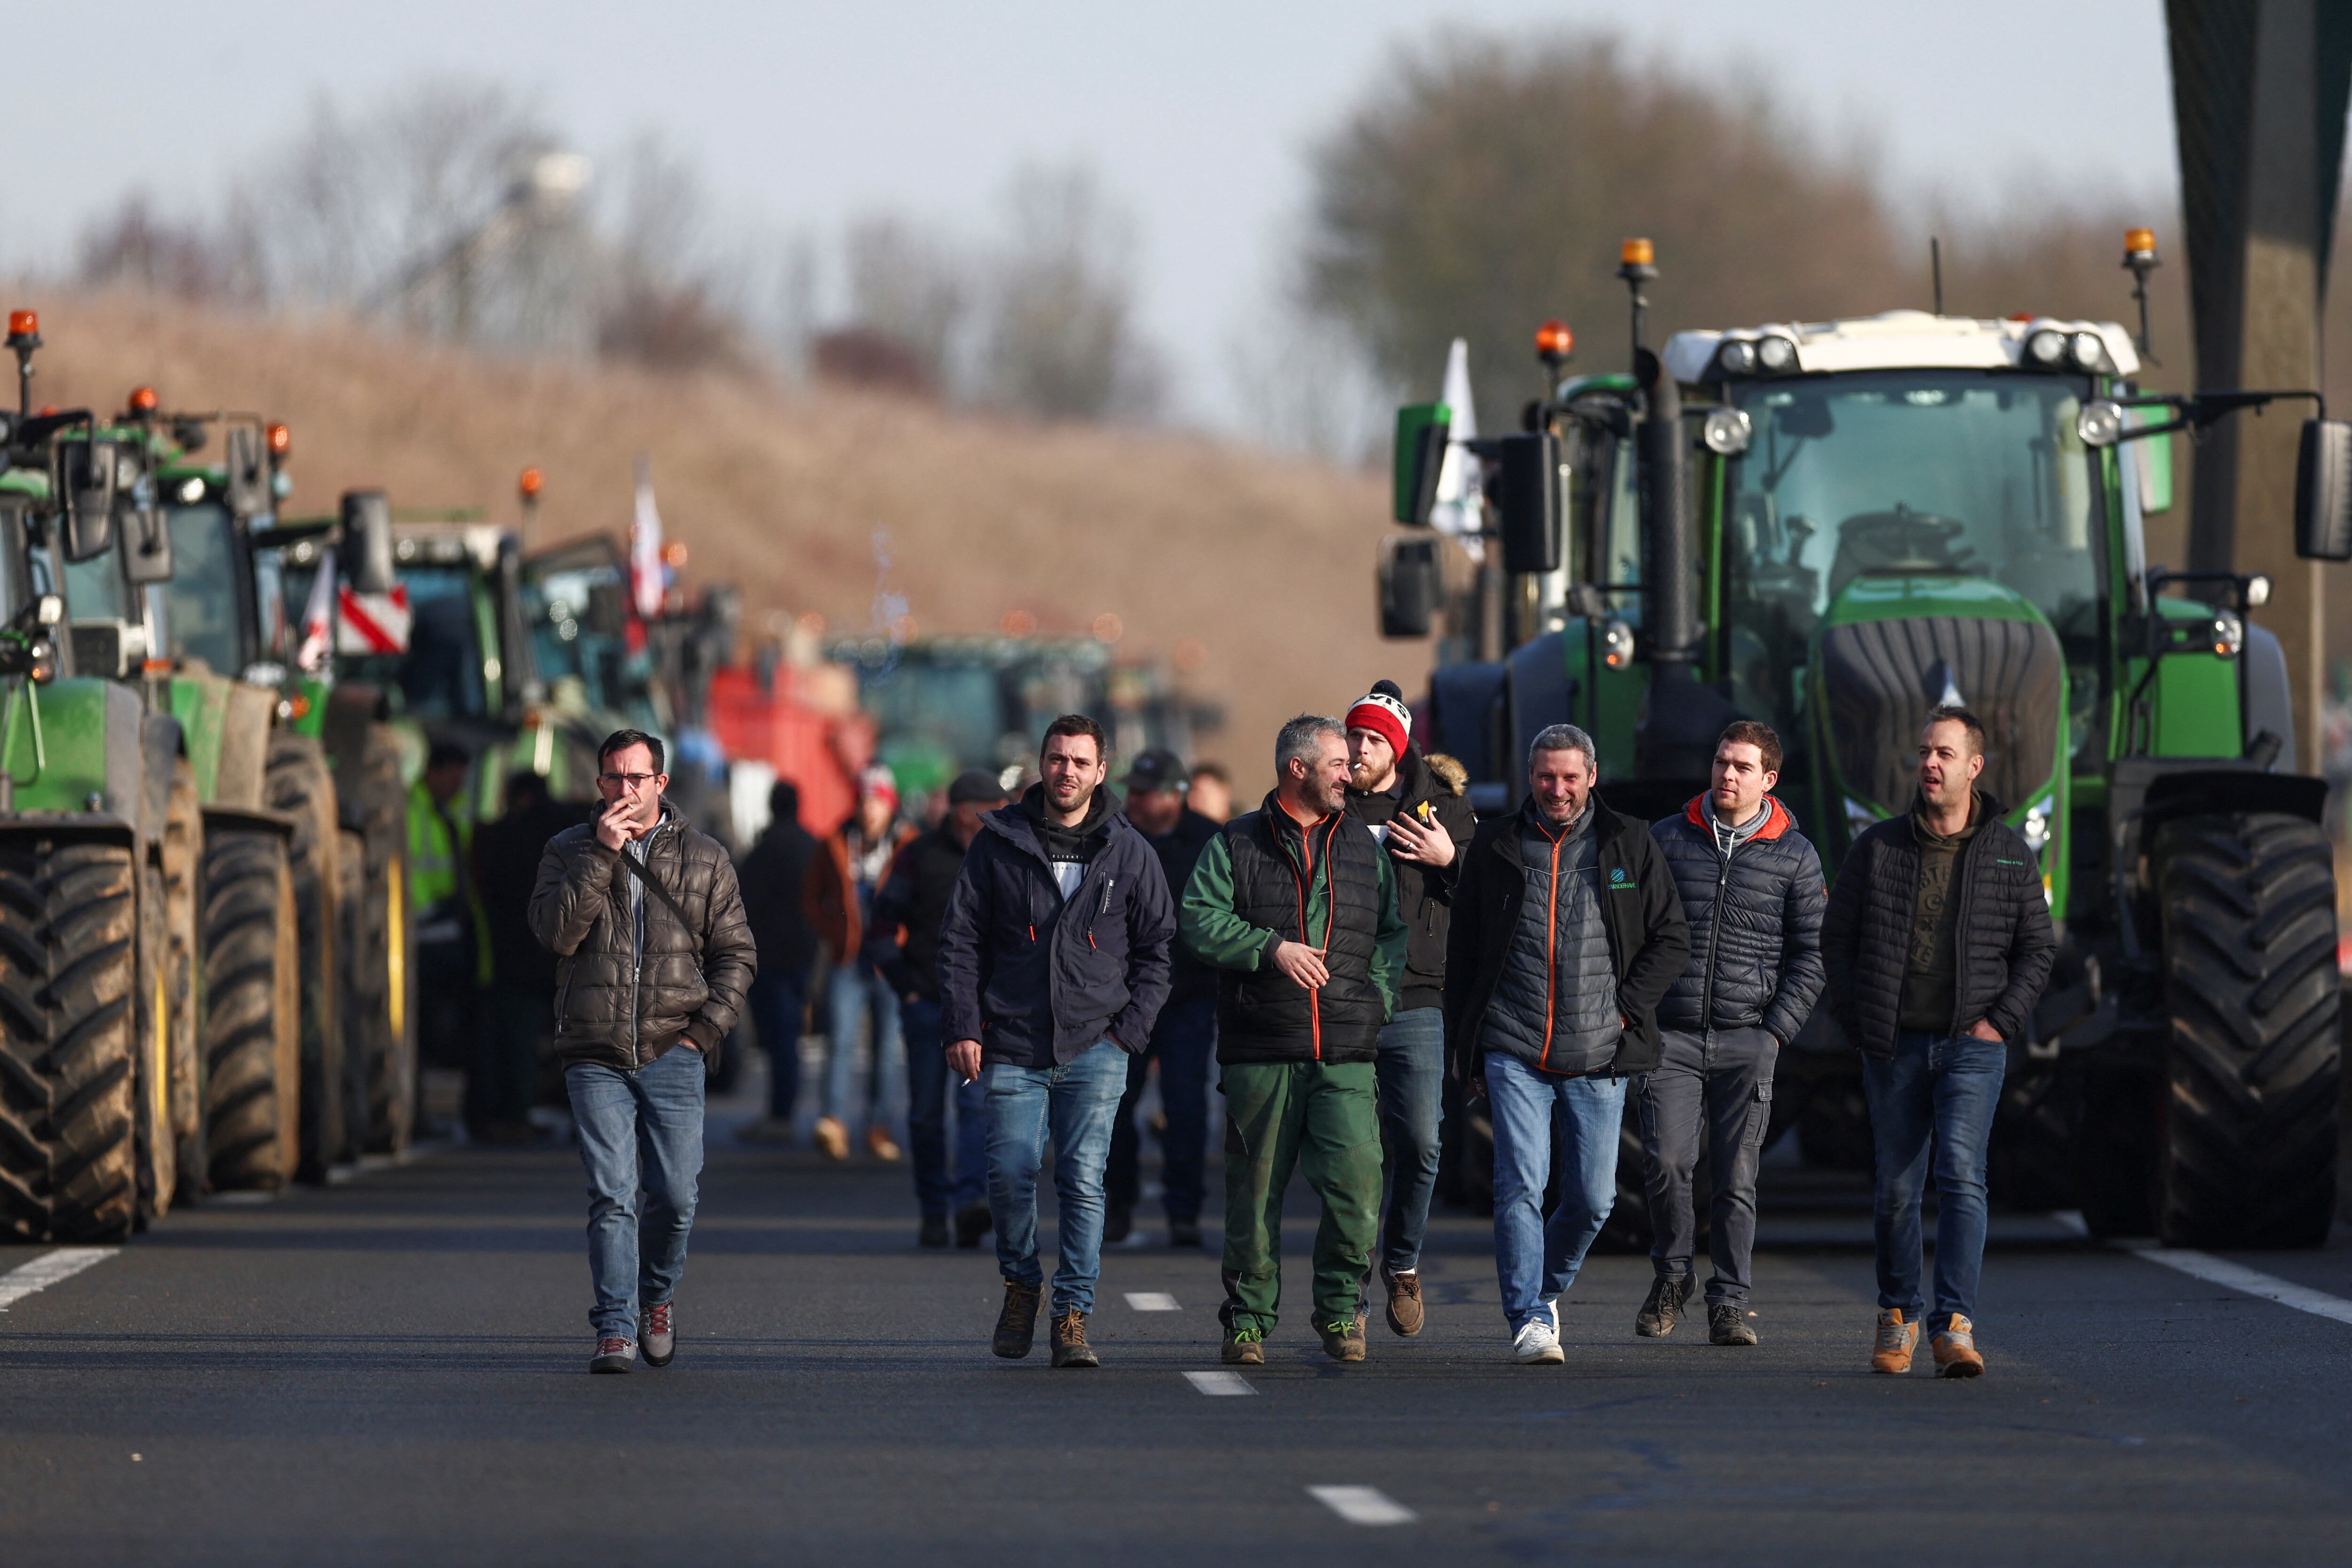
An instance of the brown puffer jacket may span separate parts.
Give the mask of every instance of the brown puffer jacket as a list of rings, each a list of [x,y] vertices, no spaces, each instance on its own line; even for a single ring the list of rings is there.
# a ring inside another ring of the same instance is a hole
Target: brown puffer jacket
[[[551,838],[542,855],[529,912],[537,940],[560,956],[556,1042],[563,1064],[595,1063],[633,1071],[684,1038],[701,1051],[707,1068],[715,1068],[723,1042],[734,1025],[758,963],[732,863],[720,844],[689,826],[665,804],[662,818],[648,838],[645,868],[684,908],[693,929],[688,929],[659,896],[647,889],[643,895],[644,950],[640,965],[631,906],[632,878],[617,852],[598,842],[592,826],[574,826]]]

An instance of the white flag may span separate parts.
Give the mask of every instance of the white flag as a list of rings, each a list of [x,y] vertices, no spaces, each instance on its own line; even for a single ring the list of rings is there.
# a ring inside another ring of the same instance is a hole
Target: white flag
[[[1431,513],[1432,527],[1459,539],[1474,560],[1483,559],[1483,544],[1478,536],[1486,523],[1481,462],[1463,445],[1478,435],[1468,369],[1466,340],[1456,338],[1450,345],[1442,395],[1450,411],[1451,422]]]
[[[650,620],[661,615],[665,595],[662,525],[656,505],[648,456],[641,453],[636,458],[635,514],[631,529],[631,589],[639,616]]]

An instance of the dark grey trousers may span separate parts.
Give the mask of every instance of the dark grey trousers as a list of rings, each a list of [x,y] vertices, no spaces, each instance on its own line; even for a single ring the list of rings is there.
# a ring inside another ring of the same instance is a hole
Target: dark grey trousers
[[[1749,1291],[1759,1165],[1769,1114],[1777,1046],[1768,1030],[1756,1027],[1696,1033],[1663,1030],[1661,1063],[1636,1085],[1649,1210],[1654,1234],[1653,1262],[1659,1275],[1687,1279],[1694,1274],[1695,1228],[1692,1182],[1703,1130],[1712,1154],[1709,1253],[1715,1271],[1705,1290],[1707,1305],[1745,1304]]]

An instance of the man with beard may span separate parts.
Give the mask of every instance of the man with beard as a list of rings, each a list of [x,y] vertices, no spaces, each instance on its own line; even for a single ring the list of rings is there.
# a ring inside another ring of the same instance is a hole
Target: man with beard
[[[1168,991],[1175,915],[1157,856],[1100,788],[1108,769],[1104,729],[1086,715],[1063,715],[1047,727],[1040,759],[1041,780],[1016,804],[987,814],[950,892],[937,959],[949,1068],[966,1080],[982,1078],[987,1107],[990,1206],[1005,1294],[991,1347],[1000,1357],[1024,1358],[1032,1347],[1043,1282],[1037,1239],[1036,1182],[1049,1128],[1054,1146],[1060,1258],[1053,1283],[1052,1365],[1080,1369],[1099,1364],[1085,1333],[1099,1268],[1105,1172],[1113,1117],[1127,1081],[1128,1056],[1145,1048]]]

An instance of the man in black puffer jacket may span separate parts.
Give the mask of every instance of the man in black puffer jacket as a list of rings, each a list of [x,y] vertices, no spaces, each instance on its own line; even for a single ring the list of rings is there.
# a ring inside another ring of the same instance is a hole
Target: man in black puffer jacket
[[[1048,725],[1040,761],[1041,780],[1015,805],[987,814],[950,894],[937,959],[948,1067],[967,1080],[985,1075],[990,1207],[1006,1294],[992,1344],[996,1355],[1017,1359],[1030,1352],[1043,1279],[1038,1255],[1035,1187],[1049,1128],[1054,1146],[1060,1258],[1053,1283],[1052,1363],[1057,1368],[1097,1365],[1084,1330],[1097,1276],[1105,1208],[1105,1171],[1114,1115],[1127,1082],[1127,1057],[1144,1048],[1169,990],[1175,912],[1157,856],[1101,789],[1108,767],[1104,730],[1093,718],[1066,714]]]
[[[1948,705],[1931,710],[1920,739],[1919,792],[1909,813],[1874,824],[1853,845],[1830,900],[1822,935],[1828,994],[1848,1037],[1862,1051],[1875,1151],[1875,1237],[1880,1312],[1872,1370],[1894,1374],[1909,1371],[1923,1309],[1920,1203],[1932,1138],[1939,1209],[1931,1334],[1938,1376],[1971,1377],[1984,1371],[1971,1321],[1986,1231],[1986,1158],[2011,1041],[2021,1041],[2051,970],[2056,944],[2037,856],[2001,818],[2002,804],[1973,787],[1984,763],[1984,726],[1965,709]]]
[[[1661,1002],[1662,1058],[1637,1087],[1655,1279],[1634,1323],[1637,1335],[1670,1334],[1694,1284],[1695,1221],[1691,1184],[1704,1125],[1714,1157],[1709,1249],[1715,1270],[1706,1289],[1709,1338],[1717,1345],[1754,1345],[1758,1338],[1747,1321],[1759,1163],[1770,1113],[1777,1050],[1802,1026],[1822,988],[1820,933],[1826,892],[1818,857],[1783,805],[1770,795],[1783,759],[1776,732],[1761,723],[1742,720],[1725,730],[1715,753],[1710,790],[1651,830],[1678,887],[1691,931],[1691,963]]]

